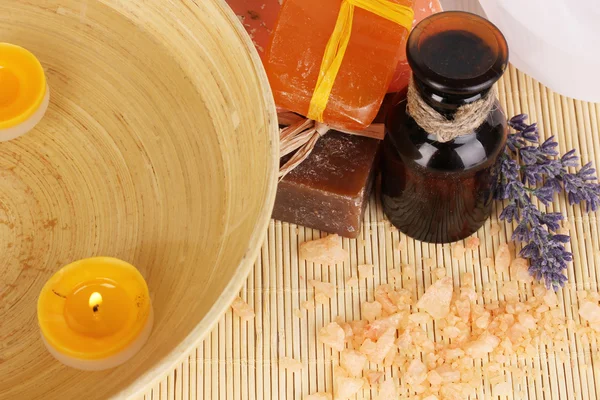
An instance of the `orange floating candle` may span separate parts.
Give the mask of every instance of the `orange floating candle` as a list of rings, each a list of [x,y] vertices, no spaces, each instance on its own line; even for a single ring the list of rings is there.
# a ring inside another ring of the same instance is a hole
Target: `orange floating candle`
[[[98,257],[78,261],[62,268],[48,281],[42,290],[38,302],[38,319],[44,343],[52,355],[65,365],[82,370],[102,370],[115,367],[125,362],[139,351],[149,337],[153,322],[153,314],[147,284],[136,268],[121,260],[105,257]]]
[[[38,60],[32,53],[21,47],[6,43],[0,43],[0,142],[14,139],[32,130],[42,119],[48,107],[50,94],[43,68]]]

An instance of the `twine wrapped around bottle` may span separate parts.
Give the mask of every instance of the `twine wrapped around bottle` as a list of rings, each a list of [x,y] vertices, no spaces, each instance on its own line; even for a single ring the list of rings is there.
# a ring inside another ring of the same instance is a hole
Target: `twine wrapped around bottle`
[[[448,119],[430,106],[426,102],[420,95],[412,77],[408,89],[407,104],[408,102],[407,112],[423,130],[430,134],[436,135],[438,141],[444,143],[452,140],[460,136],[471,133],[482,125],[496,104],[497,92],[494,86],[484,97],[479,100],[462,106],[458,108],[452,119]]]

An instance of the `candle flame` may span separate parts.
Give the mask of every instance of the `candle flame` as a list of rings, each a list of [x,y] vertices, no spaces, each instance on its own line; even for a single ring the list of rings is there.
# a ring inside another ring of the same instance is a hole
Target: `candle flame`
[[[89,307],[93,309],[95,312],[99,308],[97,307],[101,305],[103,301],[102,296],[101,294],[97,292],[93,292],[90,296],[89,301]]]

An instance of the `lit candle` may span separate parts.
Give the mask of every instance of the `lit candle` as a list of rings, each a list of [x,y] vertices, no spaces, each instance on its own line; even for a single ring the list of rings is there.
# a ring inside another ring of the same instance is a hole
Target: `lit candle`
[[[98,257],[78,261],[63,267],[46,283],[41,292],[38,302],[38,320],[44,343],[51,354],[59,361],[68,366],[83,370],[102,370],[115,367],[125,362],[138,352],[149,337],[153,322],[153,313],[147,285],[142,276],[136,268],[121,260],[105,257]]]
[[[0,142],[14,139],[32,130],[42,119],[48,107],[50,94],[43,68],[39,61],[32,53],[21,47],[6,43],[0,43]]]

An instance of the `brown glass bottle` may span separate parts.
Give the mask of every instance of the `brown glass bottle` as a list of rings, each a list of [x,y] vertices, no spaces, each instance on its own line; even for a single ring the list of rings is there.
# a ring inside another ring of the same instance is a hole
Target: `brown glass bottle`
[[[498,159],[506,144],[507,130],[506,118],[498,102],[481,126],[473,131],[445,143],[439,142],[436,135],[425,132],[406,112],[406,93],[401,93],[388,115],[386,123],[387,134],[383,144],[382,171],[382,198],[384,210],[391,222],[403,232],[418,240],[435,243],[446,243],[464,239],[479,229],[491,213],[492,197],[497,175]],[[508,58],[508,49],[504,37],[493,24],[475,15],[461,12],[447,12],[434,15],[423,21],[413,30],[407,45],[407,53],[417,91],[430,106],[450,119],[460,106],[474,102],[485,96],[505,71]]]

